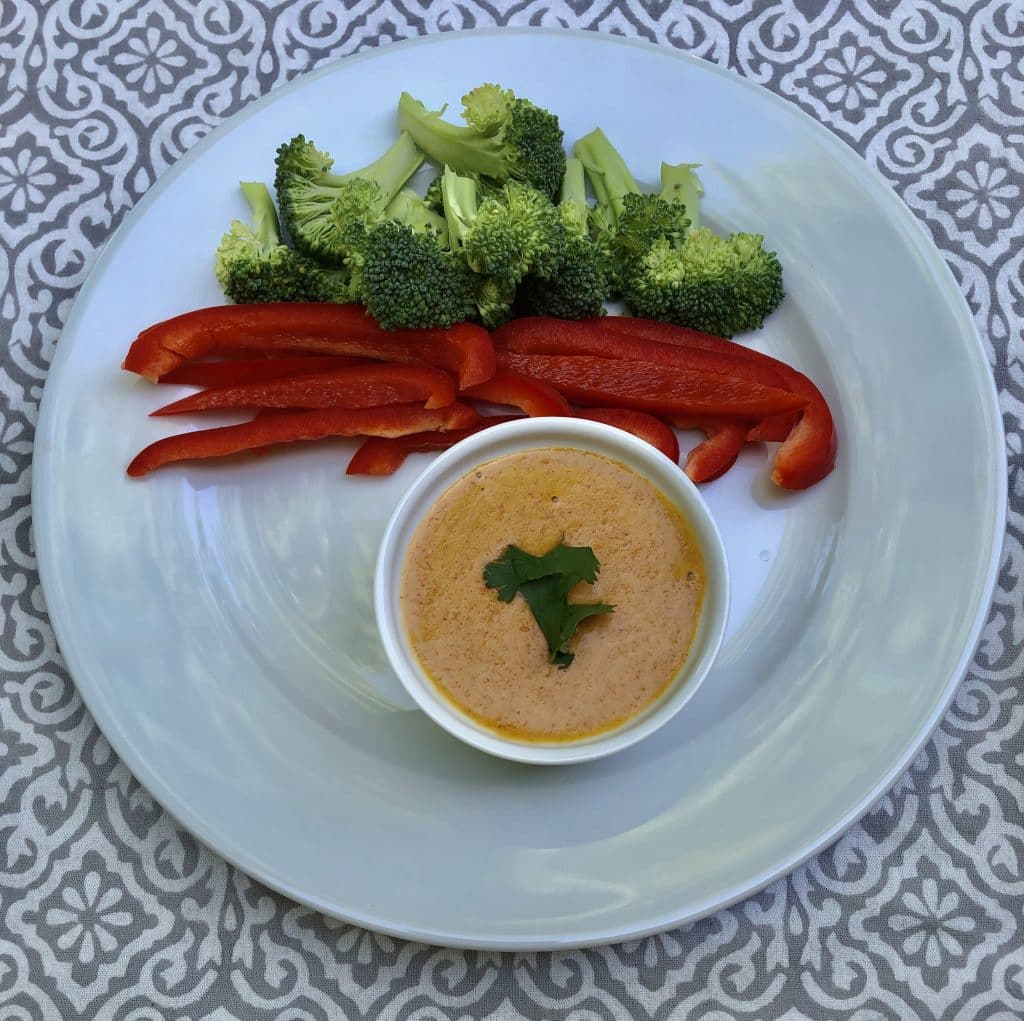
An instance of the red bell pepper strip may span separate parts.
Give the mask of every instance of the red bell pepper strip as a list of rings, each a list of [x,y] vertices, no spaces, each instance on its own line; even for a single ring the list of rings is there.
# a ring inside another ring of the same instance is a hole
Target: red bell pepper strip
[[[808,488],[829,474],[835,466],[837,439],[833,418],[823,395],[809,378],[781,361],[747,348],[741,348],[748,359],[773,368],[782,375],[787,389],[804,397],[807,403],[795,426],[790,431],[776,454],[771,479],[782,488],[797,490]],[[627,332],[632,336],[683,346],[696,346],[703,350],[734,352],[739,345],[727,340],[669,324],[629,317],[607,317],[601,321],[613,329]]]
[[[777,451],[771,477],[779,487],[791,490],[803,490],[813,485],[829,474],[835,466],[837,447],[837,437],[832,416],[824,397],[810,379],[794,370],[790,385],[794,392],[803,394],[809,400],[799,420]]]
[[[802,411],[782,413],[766,417],[751,426],[747,434],[747,442],[784,442],[800,419]]]
[[[690,419],[677,418],[672,422],[679,429],[699,429],[705,433],[706,438],[689,452],[683,470],[696,483],[708,482],[721,476],[733,466],[746,442],[750,426],[746,420],[724,418]]]
[[[328,372],[282,378],[205,390],[188,396],[152,412],[153,417],[220,409],[247,408],[365,408],[413,402],[425,402],[425,407],[431,409],[453,404],[456,397],[454,381],[443,371],[426,365],[371,363]]]
[[[516,420],[524,416],[482,416],[478,423],[465,429],[437,432],[422,432],[393,438],[371,437],[365,440],[354,454],[347,467],[346,474],[378,476],[392,475],[400,467],[411,453],[445,450],[482,429],[505,422]]]
[[[671,428],[658,418],[643,412],[630,409],[614,408],[581,409],[575,412],[576,417],[611,425],[629,433],[649,443],[660,451],[674,463],[678,462],[680,451],[678,438]]]
[[[628,316],[607,316],[592,322],[599,322],[607,328],[640,339],[682,347],[726,354],[737,358],[777,366],[786,364],[734,341],[693,329],[660,321]]]
[[[132,344],[122,367],[155,382],[188,360],[230,351],[295,352],[352,356],[399,362],[423,362],[457,373],[461,386],[471,386],[489,379],[495,369],[493,349],[488,332],[475,324],[460,323],[446,329],[384,331],[360,306],[328,303],[268,303],[264,304],[215,306],[186,313],[145,329]]]
[[[696,483],[709,482],[719,477],[731,468],[736,461],[746,441],[747,426],[745,422],[729,421],[714,424],[706,438],[688,453],[684,466],[685,473]]]
[[[170,463],[224,456],[277,444],[337,436],[367,435],[396,436],[432,430],[469,428],[479,419],[476,412],[467,405],[454,404],[442,409],[428,410],[418,405],[400,405],[382,408],[358,409],[320,409],[261,416],[249,422],[166,437],[150,445],[137,455],[128,467],[128,476],[140,476]]]
[[[201,386],[205,388],[222,387],[324,371],[329,372],[341,368],[368,363],[365,359],[343,356],[298,355],[298,356],[243,358],[211,362],[186,363],[161,377],[159,383]]]
[[[543,382],[503,369],[497,369],[494,375],[486,382],[461,390],[460,396],[496,404],[517,407],[531,417],[550,416],[572,416],[572,411],[567,401],[557,390]]]
[[[481,429],[505,422],[516,420],[523,416],[484,416],[477,425],[466,430],[437,433],[424,433],[392,438],[367,438],[353,456],[346,472],[351,475],[390,475],[398,469],[410,453],[443,450]],[[575,417],[602,422],[622,429],[650,443],[675,463],[679,457],[679,445],[677,436],[664,422],[648,414],[628,409],[603,409],[579,409],[570,413]]]
[[[772,366],[738,356],[732,349],[719,350],[662,342],[655,339],[634,335],[604,324],[616,321],[617,317],[577,321],[564,320],[548,317],[527,317],[513,320],[497,329],[493,334],[495,350],[538,355],[588,355],[675,366],[682,369],[697,370],[729,375],[779,389],[787,389],[784,377]],[[739,345],[731,345],[738,351],[746,353]]]
[[[497,356],[500,366],[552,385],[571,401],[588,406],[624,407],[666,415],[722,415],[755,419],[764,415],[799,408],[804,399],[786,391],[727,375],[666,365],[578,355],[534,355],[502,352]]]

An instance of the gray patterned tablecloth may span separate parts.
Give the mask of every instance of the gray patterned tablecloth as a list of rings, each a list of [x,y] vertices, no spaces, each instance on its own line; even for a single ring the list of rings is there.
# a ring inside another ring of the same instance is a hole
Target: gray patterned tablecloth
[[[1024,1019],[1024,517],[1024,283],[1024,8],[1019,0],[699,0],[522,0],[508,6],[479,0],[265,0],[6,0],[0,3],[0,315],[4,345],[0,378],[0,765],[0,1019],[181,1019],[472,1018],[857,1019]],[[966,294],[998,381],[1008,436],[1011,512],[996,599],[974,664],[937,736],[881,805],[828,852],[757,897],[697,924],[645,940],[588,951],[511,955],[455,952],[402,942],[324,919],[255,884],[175,827],[114,756],[81,703],[55,645],[36,573],[29,501],[33,429],[48,364],[78,289],[106,239],[152,182],[200,137],[247,102],[306,70],[358,50],[418,34],[497,24],[571,26],[655,40],[729,67],[779,93],[827,125],[887,178],[932,233]]]

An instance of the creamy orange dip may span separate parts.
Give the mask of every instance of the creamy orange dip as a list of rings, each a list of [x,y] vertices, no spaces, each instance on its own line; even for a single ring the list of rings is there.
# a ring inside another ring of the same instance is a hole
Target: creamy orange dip
[[[506,735],[535,740],[569,740],[610,729],[639,712],[657,698],[676,675],[692,643],[706,586],[703,556],[687,520],[654,486],[619,462],[591,452],[567,449],[543,449],[502,456],[473,470],[446,490],[421,522],[410,543],[401,580],[400,603],[411,647],[428,676],[447,699],[483,725]],[[505,604],[483,582],[484,567],[512,544],[535,556],[545,554],[558,543],[591,547],[602,565],[596,585],[580,584],[569,595],[570,602],[605,602],[615,604],[614,613],[585,620],[571,642],[575,661],[564,671],[549,663],[546,643],[522,595]]]

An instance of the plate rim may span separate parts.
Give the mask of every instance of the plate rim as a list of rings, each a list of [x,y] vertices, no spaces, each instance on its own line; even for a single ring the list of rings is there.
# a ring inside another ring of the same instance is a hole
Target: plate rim
[[[912,242],[936,287],[948,297],[960,331],[974,340],[968,346],[976,358],[984,415],[989,421],[989,470],[995,484],[989,526],[991,551],[978,606],[965,647],[934,708],[904,752],[865,797],[848,810],[810,845],[783,863],[752,877],[743,887],[630,928],[540,939],[510,936],[482,939],[403,925],[340,909],[296,888],[289,879],[243,851],[225,853],[187,806],[121,735],[121,728],[84,689],[77,678],[87,677],[65,623],[52,615],[46,591],[57,591],[59,572],[46,543],[40,546],[35,537],[53,533],[47,453],[37,465],[36,456],[43,447],[53,448],[56,396],[50,381],[61,376],[71,348],[58,341],[44,381],[34,438],[30,502],[33,539],[46,614],[71,681],[96,724],[124,764],[174,822],[217,855],[252,878],[297,903],[344,922],[401,939],[459,949],[526,951],[584,948],[642,938],[708,917],[756,894],[791,873],[837,841],[891,790],[938,728],[969,669],[991,611],[1006,532],[1008,484],[1004,431],[997,384],[967,301],[949,265],[924,225],[874,165],[799,105],[742,74],[670,45],[580,29],[511,26],[441,32],[416,36],[337,58],[298,76],[245,105],[214,128],[162,172],[103,245],[78,292],[60,335],[73,330],[106,262],[153,201],[219,138],[288,92],[336,71],[341,66],[368,61],[395,47],[441,45],[458,38],[537,35],[573,37],[593,43],[626,46],[670,57],[720,76],[798,116],[825,147],[831,147],[851,173],[864,179],[888,216]]]

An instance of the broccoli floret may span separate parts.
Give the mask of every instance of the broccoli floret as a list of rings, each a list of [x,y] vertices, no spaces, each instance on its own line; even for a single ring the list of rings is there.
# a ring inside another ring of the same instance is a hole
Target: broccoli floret
[[[404,132],[381,157],[362,169],[343,175],[332,173],[332,159],[300,134],[277,150],[275,185],[284,226],[295,248],[327,265],[347,265],[367,226],[381,219],[387,206],[423,161],[423,155]]]
[[[236,220],[222,239],[216,253],[215,274],[225,294],[231,300],[240,303],[287,301],[349,301],[353,299],[347,273],[326,271],[281,242],[279,223],[269,191],[263,183],[241,182],[241,188],[252,210],[253,227]]]
[[[622,273],[627,275],[638,259],[642,258],[654,244],[663,241],[675,244],[680,242],[686,237],[690,222],[684,206],[665,200],[654,194],[629,194],[623,197],[622,208],[617,220],[615,236],[612,242],[612,251],[617,265]]]
[[[687,326],[723,337],[762,326],[766,315],[776,308],[784,296],[781,265],[775,253],[764,251],[762,235],[735,233],[726,238],[717,236],[705,227],[691,232],[680,245],[659,240],[634,267],[625,289],[626,302],[635,314]]]
[[[447,168],[441,180],[452,250],[462,252],[470,268],[477,273],[498,278],[514,288],[529,272],[544,277],[550,274],[564,261],[566,242],[565,228],[557,208],[538,190],[514,181],[508,181],[494,197],[480,201],[478,183]]]
[[[736,232],[724,238],[699,225],[700,199],[704,191],[693,164],[661,164],[661,195],[670,205],[684,207],[692,227],[684,235],[662,234],[646,251],[632,260],[624,285],[624,297],[631,310],[637,315],[664,320],[725,337],[762,326],[766,316],[777,308],[784,296],[781,264],[774,252],[764,251],[762,235]]]
[[[464,241],[472,229],[478,214],[478,182],[472,178],[459,175],[446,166],[441,178],[441,185],[447,229],[447,246],[454,257],[459,259],[469,275],[474,301],[474,314],[487,328],[495,328],[510,318],[515,294],[515,282],[473,272],[466,259]],[[512,252],[515,241],[510,232],[503,240],[503,248]],[[497,236],[495,232],[492,236],[493,245]]]
[[[446,248],[444,238],[428,225],[419,230],[391,218],[376,226],[369,234],[364,245],[361,281],[361,296],[367,310],[384,329],[446,327],[469,318],[474,310],[474,287],[472,276],[461,259]]]
[[[565,167],[564,138],[557,116],[493,84],[485,84],[463,96],[465,126],[443,121],[444,110],[430,112],[422,102],[405,93],[399,98],[398,124],[432,160],[461,174],[480,175],[502,181],[512,179],[524,182],[554,198],[558,193]]]
[[[359,276],[360,298],[369,312],[385,329],[446,327],[470,317],[475,312],[473,275],[460,257],[449,251],[447,221],[430,208],[424,199],[410,189],[402,189],[388,205],[385,218],[367,232],[358,252],[361,268]]]
[[[565,228],[558,210],[542,193],[518,182],[508,181],[490,198],[480,201],[480,184],[476,179],[458,174],[447,167],[441,180],[451,250],[461,255],[476,278],[475,292],[478,316],[485,326],[493,328],[511,317],[517,286],[528,273],[546,278],[564,263],[567,242]]]
[[[580,160],[569,158],[567,162],[558,208],[566,234],[567,244],[565,257],[557,270],[546,279],[535,275],[526,276],[517,295],[516,310],[518,314],[548,316],[569,319],[580,319],[602,316],[605,312],[604,304],[611,291],[607,259],[589,238],[589,206],[586,200],[584,169]]]
[[[761,236],[741,233],[722,238],[699,226],[699,204],[703,190],[694,164],[662,165],[659,195],[642,195],[621,157],[598,129],[576,144],[576,153],[583,162],[598,202],[590,219],[594,241],[614,266],[614,288],[634,314],[687,326],[729,338],[739,331],[761,327],[765,316],[776,308],[783,298],[782,269],[776,254],[763,250]]]
[[[643,194],[621,156],[599,128],[575,143],[575,154],[582,164],[597,201],[589,217],[592,240],[604,263],[609,281],[609,296],[616,299],[622,296],[630,266],[636,257],[645,253],[656,240],[663,238],[677,239],[683,237],[689,225],[685,207],[656,195]]]
[[[497,276],[517,284],[528,272],[543,277],[550,275],[563,262],[566,242],[565,229],[558,210],[545,195],[533,188],[514,181],[506,182],[499,196],[486,199],[480,204],[476,218],[463,243],[468,263],[475,271]],[[510,253],[506,248],[504,241],[511,236],[513,247]]]

